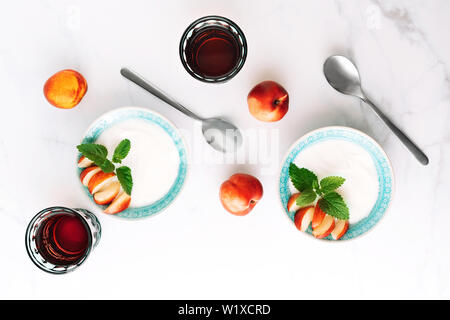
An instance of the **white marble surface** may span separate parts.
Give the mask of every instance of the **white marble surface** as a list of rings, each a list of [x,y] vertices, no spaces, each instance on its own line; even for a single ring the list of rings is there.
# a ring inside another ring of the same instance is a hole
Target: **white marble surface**
[[[448,202],[450,191],[450,43],[448,39],[450,4],[448,0],[426,0],[215,1],[208,0],[122,1],[29,1],[3,3],[0,13],[0,90],[2,97],[0,124],[0,249],[0,298],[399,298],[450,298],[450,213]],[[176,202],[162,214],[146,220],[124,221],[97,212],[103,227],[103,235],[98,247],[79,270],[64,276],[53,276],[40,271],[30,261],[24,248],[24,232],[28,222],[39,209],[54,205],[94,207],[81,191],[74,170],[75,146],[90,123],[104,112],[125,105],[145,106],[160,112],[186,132],[194,131],[191,121],[125,80],[118,74],[121,66],[132,67],[204,116],[225,115],[243,129],[256,128],[279,133],[279,140],[268,164],[278,167],[286,150],[298,137],[311,130],[326,125],[346,125],[362,130],[376,139],[390,156],[395,171],[396,187],[394,199],[386,216],[373,231],[358,240],[336,244],[318,241],[299,233],[287,220],[280,206],[277,191],[277,170],[263,172],[259,164],[191,165],[188,181]],[[232,18],[245,31],[249,45],[248,61],[235,79],[223,85],[204,84],[191,78],[182,67],[178,55],[178,42],[186,26],[195,19],[208,14],[217,14]],[[368,108],[352,98],[340,95],[329,87],[322,74],[322,64],[326,57],[336,53],[348,54],[359,66],[365,87],[382,109],[424,149],[430,159],[429,167],[422,167],[372,113]],[[265,188],[264,198],[246,218],[237,218],[225,212],[218,200],[218,185],[231,174],[241,171],[259,176]],[[249,115],[245,97],[253,85],[266,78],[281,82],[290,93],[291,103],[287,116],[277,124],[260,123]],[[89,89],[81,104],[72,110],[61,110],[48,105],[42,93],[43,84],[52,73],[65,68],[76,68],[87,78]]]

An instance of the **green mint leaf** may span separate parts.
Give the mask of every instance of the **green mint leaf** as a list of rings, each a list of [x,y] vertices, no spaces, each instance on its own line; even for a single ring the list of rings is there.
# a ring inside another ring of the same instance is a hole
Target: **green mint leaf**
[[[115,163],[121,163],[121,162],[128,154],[130,150],[131,146],[130,140],[126,139],[125,139],[121,141],[115,149],[114,152],[112,160]]]
[[[117,167],[116,174],[121,185],[124,191],[129,195],[131,195],[132,188],[133,186],[133,182],[130,168],[126,166],[122,166],[118,168]]]
[[[345,179],[341,177],[337,176],[332,176],[324,178],[320,181],[320,185],[321,191],[325,194],[334,191],[342,185],[345,181]]]
[[[103,172],[108,173],[113,172],[115,170],[115,166],[114,165],[110,160],[106,159],[105,159],[101,165],[99,165],[99,166]]]
[[[295,187],[298,191],[302,192],[307,189],[312,188],[313,184],[313,182],[318,180],[317,176],[312,172],[309,170],[305,168],[299,168],[293,163],[291,163],[289,169],[289,174],[292,182]]]
[[[334,191],[324,195],[318,202],[318,204],[323,211],[331,216],[341,220],[349,220],[349,210],[341,195]]]
[[[301,207],[305,207],[305,206],[309,205],[315,201],[317,196],[315,192],[312,188],[307,188],[309,189],[306,189],[300,193],[300,197],[299,195],[296,200],[296,204]]]
[[[108,152],[106,148],[102,145],[90,143],[85,143],[87,144],[82,144],[77,146],[77,148],[81,154],[95,163],[96,165],[101,166],[101,164],[105,161]]]
[[[319,186],[318,180],[313,180],[312,186],[313,190],[317,193],[316,194],[320,196],[322,193],[322,192]]]

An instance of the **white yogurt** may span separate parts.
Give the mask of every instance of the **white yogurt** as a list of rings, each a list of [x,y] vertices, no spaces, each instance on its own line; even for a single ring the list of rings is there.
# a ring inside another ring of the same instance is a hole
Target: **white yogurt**
[[[130,166],[133,180],[133,186],[130,207],[139,207],[151,204],[160,199],[168,192],[177,177],[179,165],[179,158],[177,149],[171,138],[163,129],[156,125],[143,120],[134,119],[119,123],[105,130],[95,142],[105,146],[108,150],[108,158],[111,159],[115,148],[123,139],[129,139],[131,143],[131,148],[127,157],[122,161],[122,165]]]
[[[377,199],[379,187],[376,169],[370,155],[361,147],[351,142],[336,140],[329,140],[311,146],[302,151],[297,157],[294,162],[299,168],[304,167],[315,172],[319,179],[329,176],[340,176],[346,179],[345,183],[336,191],[342,195],[349,208],[350,223],[354,223],[369,215]]]

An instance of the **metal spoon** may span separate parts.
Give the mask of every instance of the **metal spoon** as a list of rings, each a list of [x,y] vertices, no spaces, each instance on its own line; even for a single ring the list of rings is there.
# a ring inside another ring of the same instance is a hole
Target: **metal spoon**
[[[324,73],[327,80],[331,86],[341,93],[354,96],[359,98],[371,107],[375,112],[411,152],[421,164],[426,165],[429,163],[428,157],[396,126],[390,120],[381,110],[368,99],[361,87],[360,75],[355,65],[347,58],[343,56],[339,56],[332,56],[327,59],[324,64]]]
[[[225,153],[228,152],[235,152],[242,143],[242,136],[239,129],[231,123],[219,118],[202,118],[171,98],[146,80],[135,73],[126,68],[122,68],[120,72],[124,77],[133,82],[147,91],[194,120],[201,121],[202,123],[202,131],[207,143],[217,150]]]

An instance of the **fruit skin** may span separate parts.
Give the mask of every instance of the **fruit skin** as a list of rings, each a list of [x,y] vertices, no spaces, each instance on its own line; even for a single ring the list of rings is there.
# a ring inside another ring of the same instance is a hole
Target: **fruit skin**
[[[335,227],[331,233],[334,240],[337,240],[341,238],[347,231],[349,227],[349,221],[347,220],[337,220]]]
[[[321,224],[315,229],[314,229],[312,235],[319,239],[321,239],[327,237],[333,230],[335,226],[335,221],[333,217],[329,215],[326,215]]]
[[[295,225],[299,231],[301,231],[305,232],[308,228],[310,224],[314,214],[314,207],[312,206],[307,206],[309,207],[302,208],[298,210],[294,217],[294,221]]]
[[[95,193],[93,197],[95,202],[100,205],[105,205],[110,203],[115,199],[118,194],[120,190],[120,184],[118,181],[114,181],[102,188],[96,193]]]
[[[250,113],[258,120],[266,122],[274,122],[282,119],[288,111],[289,105],[289,96],[286,90],[279,84],[273,81],[264,81],[255,86],[248,94],[247,100]]]
[[[299,210],[301,208],[295,203],[299,195],[300,197],[300,193],[294,193],[296,194],[292,194],[288,201],[287,206],[288,212],[294,212]]]
[[[316,204],[315,209],[314,216],[312,222],[312,228],[315,229],[321,224],[326,215],[325,212],[322,211],[318,204]]]
[[[102,170],[97,166],[92,166],[83,170],[80,175],[80,179],[82,183],[84,186],[88,186],[89,183],[93,176]]]
[[[89,159],[84,156],[81,156],[78,162],[78,167],[81,168],[86,168],[92,165],[93,163],[93,161]]]
[[[263,187],[259,180],[253,176],[246,174],[239,173],[233,175],[220,186],[220,199],[223,206],[228,212],[238,216],[243,216],[248,214],[262,197],[263,195]]]
[[[112,202],[104,211],[104,213],[109,214],[115,214],[127,209],[131,201],[131,196],[130,196],[124,192],[123,192],[117,196]]]
[[[102,184],[106,183],[107,180],[112,178],[116,176],[114,172],[108,173],[101,171],[97,173],[90,179],[88,186],[89,192],[92,194],[94,194],[100,190]]]
[[[67,69],[58,72],[51,76],[46,82],[43,89],[45,97],[49,103],[56,107],[64,109],[69,109],[75,107],[81,100],[84,96],[87,90],[87,83],[84,77],[78,72],[74,70]]]

